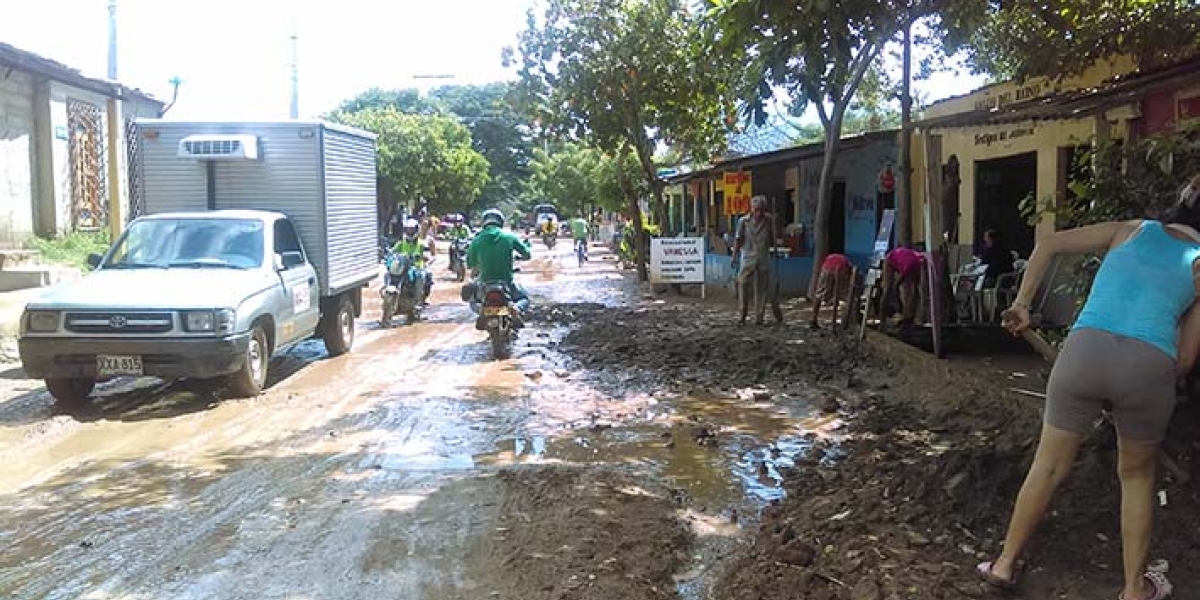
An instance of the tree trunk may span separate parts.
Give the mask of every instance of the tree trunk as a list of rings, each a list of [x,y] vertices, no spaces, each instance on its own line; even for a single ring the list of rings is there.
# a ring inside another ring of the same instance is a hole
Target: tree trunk
[[[911,161],[912,117],[911,80],[912,22],[908,19],[903,30],[903,71],[901,101],[902,110],[901,119],[901,130],[899,136],[898,166],[895,186],[896,230],[897,246],[906,246],[912,243],[912,208]]]
[[[648,252],[645,229],[643,227],[643,217],[640,206],[639,200],[635,194],[630,194],[629,198],[631,215],[635,238],[633,242],[638,279],[639,283],[648,281],[648,271],[647,264]]]
[[[832,118],[826,132],[824,153],[819,185],[818,203],[814,225],[815,232],[813,269],[808,288],[808,297],[815,297],[820,266],[829,253],[829,219],[831,210],[833,173],[840,144],[840,136],[845,106],[834,106]],[[839,225],[844,227],[844,223]]]
[[[643,226],[643,219],[637,194],[633,190],[623,168],[618,168],[618,175],[620,186],[627,197],[632,223],[632,227],[635,238],[631,243],[635,251],[635,260],[639,282],[648,281],[648,271],[646,262],[648,255],[648,250],[645,240],[645,234]],[[625,154],[618,154],[618,165],[623,164]]]

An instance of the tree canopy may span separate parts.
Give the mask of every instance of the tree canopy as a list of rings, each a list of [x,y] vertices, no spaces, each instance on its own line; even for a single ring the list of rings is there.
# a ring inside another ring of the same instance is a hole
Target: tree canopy
[[[340,122],[372,131],[378,135],[376,143],[379,175],[383,183],[399,202],[405,203],[425,200],[433,213],[457,212],[466,210],[479,195],[488,181],[488,160],[473,148],[470,131],[453,118],[437,115],[406,114],[392,107],[372,107],[352,112],[339,112],[334,117]]]
[[[731,74],[724,56],[704,54],[702,21],[680,0],[647,0],[636,2],[613,2],[609,0],[549,0],[540,17],[531,11],[515,52],[509,51],[506,58],[517,66],[520,77],[519,90],[525,107],[552,131],[568,137],[586,139],[600,149],[618,155],[631,154],[637,158],[643,180],[654,193],[656,208],[661,207],[662,188],[654,158],[660,144],[676,147],[695,160],[704,161],[723,146],[726,117],[733,107],[728,95]],[[629,207],[635,223],[641,223],[639,208],[635,200]],[[639,260],[639,274],[645,279],[644,260]],[[646,257],[642,247],[638,257]]]
[[[1077,73],[1103,58],[1122,55],[1131,56],[1144,66],[1157,66],[1200,52],[1200,2],[1193,0],[1044,0],[1040,1],[973,4],[956,13],[956,17],[972,27],[959,27],[946,39],[953,49],[964,48],[977,71],[1003,78],[1021,79],[1033,76]]]
[[[530,206],[544,202],[553,203],[565,215],[572,215],[580,211],[586,212],[595,207],[620,211],[628,200],[628,190],[622,187],[622,180],[641,181],[640,168],[635,158],[627,153],[622,160],[616,155],[607,154],[596,148],[577,143],[565,143],[548,153],[536,148],[525,192],[526,202]]]
[[[484,187],[474,208],[516,203],[529,172],[529,165],[532,155],[529,118],[512,105],[512,83],[498,82],[479,86],[448,86],[435,89],[430,94],[430,98],[459,119],[471,133],[473,147],[488,160],[490,179]]]

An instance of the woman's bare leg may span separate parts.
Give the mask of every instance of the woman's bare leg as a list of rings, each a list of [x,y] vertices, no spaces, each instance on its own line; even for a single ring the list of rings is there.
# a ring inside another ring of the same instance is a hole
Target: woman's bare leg
[[[1004,579],[1013,579],[1016,562],[1042,519],[1055,491],[1071,470],[1084,436],[1045,424],[1043,428],[1035,457],[1018,496],[1001,555],[992,565],[992,574]]]
[[[1118,471],[1122,488],[1121,521],[1123,568],[1125,583],[1122,597],[1128,600],[1140,600],[1149,596],[1144,575],[1148,558],[1153,516],[1154,487],[1156,480],[1156,470],[1159,447],[1157,443],[1136,441],[1121,437],[1119,441],[1119,454]]]

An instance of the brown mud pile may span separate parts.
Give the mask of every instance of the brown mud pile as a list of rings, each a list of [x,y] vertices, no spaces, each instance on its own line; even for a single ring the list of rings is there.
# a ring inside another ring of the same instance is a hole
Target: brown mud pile
[[[713,596],[725,600],[761,599],[862,600],[990,597],[994,593],[975,578],[974,565],[998,553],[1011,507],[1033,454],[1040,426],[1041,399],[1011,393],[1006,375],[976,365],[946,364],[896,342],[876,338],[863,345],[836,333],[810,332],[800,327],[738,327],[729,315],[694,305],[663,305],[641,308],[579,311],[580,326],[563,340],[563,351],[597,374],[597,383],[614,389],[679,387],[816,386],[817,390],[838,389],[851,434],[839,447],[836,460],[826,460],[819,449],[785,475],[786,500],[766,508],[752,545],[731,561]],[[1119,485],[1116,476],[1116,441],[1110,425],[1099,425],[1030,547],[1018,597],[1040,600],[1078,600],[1116,597],[1120,587]],[[1200,592],[1200,574],[1189,567],[1200,553],[1200,498],[1192,486],[1164,475],[1160,484],[1168,503],[1159,512],[1152,558],[1167,558],[1180,599]],[[1188,470],[1200,435],[1200,412],[1194,402],[1179,407],[1166,448]]]
[[[549,313],[573,317],[579,326],[563,338],[561,350],[592,372],[595,384],[610,391],[685,391],[689,388],[722,391],[757,386],[775,390],[807,385],[849,387],[859,387],[858,372],[872,370],[872,357],[860,351],[858,343],[844,336],[811,335],[801,325],[773,326],[739,326],[731,314],[700,304],[684,303],[608,309],[585,305],[570,305],[546,308]]]
[[[502,500],[499,525],[489,539],[478,547],[474,563],[487,566],[482,578],[494,582],[487,597],[518,600],[648,600],[677,597],[672,577],[687,559],[693,536],[676,515],[676,508],[667,491],[647,488],[646,484],[616,470],[561,467],[521,467],[498,471]]]

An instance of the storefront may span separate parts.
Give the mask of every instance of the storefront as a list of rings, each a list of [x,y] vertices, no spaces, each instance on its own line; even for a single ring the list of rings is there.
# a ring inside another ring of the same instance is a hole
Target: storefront
[[[737,219],[748,212],[750,196],[761,195],[767,198],[769,210],[775,214],[782,230],[781,247],[786,249],[776,264],[783,295],[794,296],[805,294],[813,269],[814,225],[824,144],[817,143],[766,153],[722,160],[706,169],[670,178],[669,184],[676,192],[681,210],[691,203],[694,217],[680,221],[694,226],[687,231],[697,231],[706,238],[708,280],[711,286],[732,289],[733,275],[730,253]],[[842,141],[835,169],[829,233],[832,251],[843,253],[864,268],[870,255],[876,231],[885,209],[894,207],[894,163],[896,151],[896,131],[883,131],[847,138]]]
[[[1200,116],[1200,59],[1152,71],[1134,72],[1131,64],[1104,64],[1071,79],[998,84],[932,105],[914,125],[912,153],[913,223],[914,241],[926,241],[925,229],[932,227],[950,246],[950,269],[954,271],[969,260],[985,229],[996,230],[1005,246],[1027,259],[1039,238],[1056,230],[1055,207],[1071,195],[1070,183],[1087,166],[1079,160],[1097,139],[1129,139],[1171,129]],[[1073,299],[1053,298],[1044,313],[1064,317],[1074,309]],[[1049,282],[1042,290],[1048,299],[1058,287],[1058,280]],[[937,195],[935,209],[926,211],[931,186]]]

